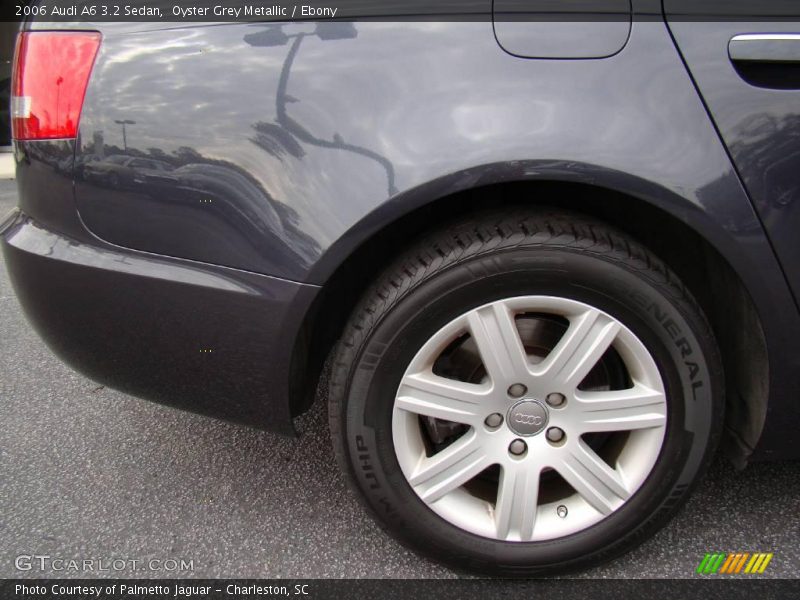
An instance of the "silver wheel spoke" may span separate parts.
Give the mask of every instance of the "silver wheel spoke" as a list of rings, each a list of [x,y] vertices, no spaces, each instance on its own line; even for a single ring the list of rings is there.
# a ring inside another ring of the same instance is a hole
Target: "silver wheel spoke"
[[[414,472],[408,480],[419,496],[427,503],[433,503],[455,489],[465,484],[490,465],[489,461],[474,431],[470,431],[461,438],[440,452],[431,457],[423,457]]]
[[[487,390],[481,386],[444,378],[428,373],[418,373],[405,376],[401,383],[395,403],[397,408],[417,414],[465,424],[474,424],[478,416],[481,402],[486,398]]]
[[[533,535],[538,505],[538,495],[540,472],[538,468],[527,465],[513,465],[503,467],[500,479],[496,507],[495,520],[498,538],[522,541],[530,541]]]
[[[566,386],[576,388],[608,349],[621,329],[619,323],[597,310],[591,309],[572,319],[570,325],[562,338],[539,367],[538,374],[550,380],[553,386]]]
[[[483,363],[494,384],[501,385],[522,381],[529,375],[528,362],[513,315],[503,302],[496,302],[469,313],[467,318],[469,330],[475,341]]]
[[[666,422],[666,406],[664,393],[637,383],[633,388],[613,391],[589,392],[582,391],[575,394],[580,423],[576,424],[584,432],[599,432],[622,431],[664,426]]]
[[[584,500],[599,512],[606,516],[616,509],[621,500],[626,500],[630,495],[617,472],[612,469],[593,451],[581,441],[571,447],[567,455],[560,463],[553,466]]]

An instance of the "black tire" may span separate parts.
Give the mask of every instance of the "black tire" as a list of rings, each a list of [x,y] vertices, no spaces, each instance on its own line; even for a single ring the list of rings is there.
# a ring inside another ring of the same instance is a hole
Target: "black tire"
[[[579,215],[541,209],[536,212],[489,213],[469,218],[421,240],[381,275],[354,310],[334,354],[330,391],[330,426],[337,458],[368,509],[394,537],[418,552],[459,570],[506,576],[550,574],[596,565],[624,553],[650,537],[673,516],[709,463],[721,431],[723,419],[722,369],[715,341],[703,313],[677,277],[645,248],[607,225]],[[622,507],[588,529],[557,539],[541,542],[507,542],[482,537],[462,530],[440,517],[419,499],[404,477],[394,452],[390,419],[398,384],[409,362],[424,341],[450,320],[470,309],[503,297],[534,294],[564,296],[598,307],[621,321],[642,341],[656,360],[668,394],[668,424],[661,452],[645,483]]]

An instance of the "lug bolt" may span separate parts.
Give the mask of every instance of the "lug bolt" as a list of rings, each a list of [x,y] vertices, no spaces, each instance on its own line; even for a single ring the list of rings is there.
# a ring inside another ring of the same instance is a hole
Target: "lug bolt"
[[[518,398],[523,396],[527,392],[527,388],[525,385],[518,383],[511,385],[508,389],[508,395],[514,398]]]
[[[488,416],[485,420],[486,426],[492,428],[497,428],[502,424],[503,420],[503,416],[498,413],[493,413]]]
[[[552,427],[547,430],[546,435],[547,438],[550,442],[557,443],[561,442],[564,438],[565,434],[563,430],[557,427]]]
[[[520,439],[515,439],[517,440],[512,441],[509,447],[509,452],[515,456],[519,456],[525,453],[527,449],[527,445],[524,441]]]
[[[564,505],[559,505],[556,510],[557,510],[557,514],[561,519],[566,518],[568,511],[567,507]]]
[[[566,399],[564,395],[560,393],[551,393],[547,395],[546,400],[547,404],[553,407],[560,407],[565,403]]]

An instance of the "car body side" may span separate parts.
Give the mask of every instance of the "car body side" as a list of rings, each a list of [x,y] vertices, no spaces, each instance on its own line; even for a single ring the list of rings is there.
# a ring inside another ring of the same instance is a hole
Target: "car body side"
[[[635,20],[626,46],[612,57],[582,60],[530,60],[509,55],[496,43],[491,22],[362,22],[328,38],[315,32],[313,23],[196,25],[174,29],[142,25],[98,26],[104,35],[83,108],[78,141],[16,142],[21,212],[4,226],[3,245],[12,280],[31,321],[58,356],[95,379],[134,394],[179,407],[285,433],[293,433],[292,418],[306,408],[324,352],[335,338],[342,314],[368,284],[371,271],[441,215],[520,202],[603,214],[605,197],[617,207],[614,224],[648,241],[661,230],[668,244],[694,248],[681,232],[703,241],[705,269],[695,292],[739,317],[726,370],[739,370],[750,355],[752,376],[743,383],[729,374],[728,395],[738,422],[731,427],[739,460],[800,456],[787,441],[800,424],[796,398],[800,383],[800,317],[789,283],[663,20]],[[159,161],[164,176],[132,178],[113,187],[84,167],[121,153]],[[703,277],[723,264],[729,284],[702,291]],[[645,207],[653,229],[637,232],[637,207]]]

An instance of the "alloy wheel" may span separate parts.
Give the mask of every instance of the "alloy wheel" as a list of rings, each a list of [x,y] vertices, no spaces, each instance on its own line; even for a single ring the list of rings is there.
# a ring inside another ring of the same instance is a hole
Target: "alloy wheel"
[[[525,296],[499,300],[468,311],[441,328],[418,351],[401,379],[392,414],[392,437],[398,462],[411,488],[430,509],[455,526],[484,537],[513,543],[556,539],[589,528],[625,505],[647,479],[660,454],[667,426],[667,397],[658,367],[644,344],[622,323],[604,311],[574,300],[549,296]]]

